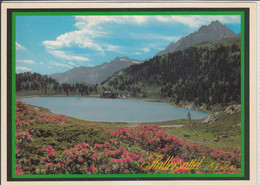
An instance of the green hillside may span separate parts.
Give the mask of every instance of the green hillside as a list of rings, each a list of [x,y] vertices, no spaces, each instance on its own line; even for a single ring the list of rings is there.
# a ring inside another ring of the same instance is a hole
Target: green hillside
[[[187,102],[191,102],[198,106],[205,104],[209,108],[213,105],[220,104],[223,106],[227,106],[229,104],[240,104],[240,38],[239,36],[229,39],[224,39],[219,41],[197,45],[182,51],[166,54],[162,56],[157,56],[139,65],[133,65],[117,73],[101,84],[104,90],[110,90],[123,95],[125,94],[131,97],[144,97],[162,99],[168,99],[176,105]]]
[[[42,74],[27,72],[22,73],[16,74],[16,94],[19,96],[41,95],[86,95],[97,94],[98,88],[98,84],[94,85],[86,83],[77,83],[70,85],[72,84],[64,83],[60,83],[56,80],[46,75],[40,75]]]

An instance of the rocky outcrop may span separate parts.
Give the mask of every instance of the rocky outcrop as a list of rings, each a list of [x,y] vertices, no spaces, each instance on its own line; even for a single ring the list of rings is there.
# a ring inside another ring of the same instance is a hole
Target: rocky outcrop
[[[233,114],[241,111],[241,105],[232,105],[230,106],[229,106],[223,111],[228,114]]]
[[[218,120],[218,114],[220,113],[216,113],[212,115],[210,115],[208,116],[201,121],[201,123],[208,124],[210,124]]]

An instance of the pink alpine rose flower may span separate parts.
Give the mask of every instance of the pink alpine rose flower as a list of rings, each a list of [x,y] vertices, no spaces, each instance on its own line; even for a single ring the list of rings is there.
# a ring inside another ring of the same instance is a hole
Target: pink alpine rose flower
[[[53,166],[53,163],[46,163],[46,167],[49,168]]]
[[[42,148],[41,151],[45,151],[46,149],[47,148]]]
[[[91,174],[94,174],[95,172],[94,173],[95,167],[96,166],[92,165],[89,167],[89,172],[90,170]]]
[[[19,175],[23,175],[23,173],[22,169],[16,170],[16,173],[14,174]]]
[[[80,144],[82,148],[83,147],[89,147],[89,144],[88,144],[84,142]]]
[[[94,159],[100,158],[99,157],[95,152],[92,157]]]
[[[79,157],[78,160],[80,162],[84,162],[84,159]]]
[[[63,163],[58,162],[58,166],[61,167],[65,166],[64,165]]]
[[[16,138],[17,137],[21,136],[21,133],[17,132],[16,134]]]
[[[88,150],[85,148],[86,149],[81,149],[81,154],[86,154]]]
[[[49,153],[49,157],[54,157],[55,153],[55,150],[51,150]]]
[[[106,147],[107,147],[111,144],[109,142],[105,142],[104,145]]]

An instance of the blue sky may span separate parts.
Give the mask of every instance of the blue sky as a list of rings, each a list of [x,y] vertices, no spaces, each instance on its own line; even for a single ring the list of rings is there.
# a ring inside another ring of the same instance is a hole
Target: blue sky
[[[151,58],[158,52],[166,48],[172,42],[177,42],[180,38],[198,30],[200,26],[209,24],[213,21],[218,20],[236,33],[240,33],[240,16],[233,16],[229,15],[225,16],[193,16],[188,16],[17,16],[16,23],[16,70],[18,73],[28,71],[44,74],[49,74],[63,72],[68,70],[74,67],[85,66],[89,67],[99,65],[105,62],[109,62],[118,56],[120,57],[127,56],[133,59],[140,60]]]

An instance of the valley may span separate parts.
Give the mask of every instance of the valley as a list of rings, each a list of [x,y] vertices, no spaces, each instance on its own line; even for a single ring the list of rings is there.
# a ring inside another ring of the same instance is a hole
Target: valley
[[[163,50],[158,52],[151,58],[141,61],[124,56],[119,56],[109,62],[91,67],[82,66],[73,68],[65,72],[46,75],[30,72],[16,73],[16,153],[17,173],[32,174],[142,174],[160,174],[164,173],[177,174],[241,174],[241,111],[244,107],[241,107],[241,38],[230,29],[218,21],[213,21],[208,25],[203,25],[196,31],[179,39],[176,43],[171,43]],[[195,158],[199,160],[205,157],[204,163],[199,170],[189,170],[181,168],[166,172],[156,170],[142,171],[140,168],[143,162],[155,158],[157,154],[174,156],[173,161],[182,164]],[[216,167],[212,169],[207,168],[211,163],[224,165],[230,162],[231,166],[227,168]],[[165,119],[155,119],[160,117]]]

